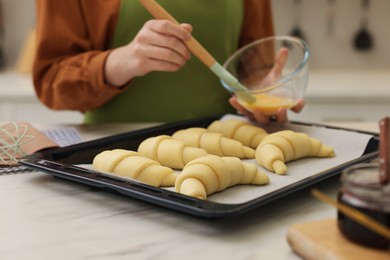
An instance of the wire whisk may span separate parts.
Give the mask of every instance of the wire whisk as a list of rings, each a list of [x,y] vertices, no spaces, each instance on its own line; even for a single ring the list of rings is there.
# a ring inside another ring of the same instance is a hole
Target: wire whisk
[[[0,165],[17,165],[18,159],[26,155],[28,155],[22,150],[22,145],[34,140],[34,136],[27,134],[28,129],[28,125],[19,124],[14,122],[10,122],[0,127]]]

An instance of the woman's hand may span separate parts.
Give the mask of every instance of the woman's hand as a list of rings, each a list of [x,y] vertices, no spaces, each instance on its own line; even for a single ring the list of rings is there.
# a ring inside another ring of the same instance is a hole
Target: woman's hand
[[[270,86],[272,85],[280,79],[282,75],[283,69],[287,61],[288,55],[288,49],[286,48],[281,48],[278,52],[276,58],[275,57],[275,62],[271,70],[268,74],[268,75],[264,77],[265,78],[261,80],[261,82],[260,86]]]
[[[184,43],[191,38],[192,27],[188,24],[177,25],[166,20],[150,20],[144,24],[142,28],[135,37],[131,43],[113,50],[109,55],[106,61],[105,68],[105,79],[108,84],[116,86],[122,86],[135,77],[142,76],[152,71],[177,71],[185,64],[190,57],[190,51]]]
[[[276,121],[280,123],[284,123],[288,121],[287,109],[283,108],[280,108],[277,110],[275,115],[268,115],[264,114],[261,110],[257,110],[253,112],[251,112],[246,109],[241,105],[239,103],[235,95],[229,99],[229,103],[239,112],[251,120],[254,120],[260,123],[266,124],[272,121]],[[284,48],[281,48],[276,56],[275,63],[273,67],[269,73],[261,82],[261,86],[269,86],[273,84],[279,80],[282,74],[283,69],[286,63],[288,55],[288,49]],[[305,104],[303,99],[301,99],[290,109],[293,111],[298,113],[302,110]]]
[[[263,124],[267,124],[271,121],[275,121],[280,123],[284,123],[288,121],[287,110],[288,109],[283,108],[279,108],[276,113],[275,115],[268,115],[264,114],[261,110],[257,110],[253,112],[251,112],[246,109],[241,105],[239,103],[236,97],[237,96],[232,96],[229,100],[229,102],[237,111],[251,120],[253,120]],[[301,111],[304,107],[305,103],[303,99],[301,99],[290,109],[293,111],[297,113]]]

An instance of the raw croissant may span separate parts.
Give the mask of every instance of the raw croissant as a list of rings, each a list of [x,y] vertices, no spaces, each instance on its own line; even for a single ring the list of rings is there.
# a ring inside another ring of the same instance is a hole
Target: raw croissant
[[[128,177],[132,178],[144,183],[157,187],[161,186],[166,187],[174,186],[177,175],[172,169],[161,165],[157,162],[142,156],[136,152],[122,149],[115,149],[113,150],[107,150],[100,153],[95,156],[93,162],[93,166],[97,171],[112,173],[119,176]]]
[[[248,122],[241,120],[237,120],[231,119],[229,120],[217,120],[211,123],[207,128],[208,131],[221,133],[223,136],[234,139],[241,142],[243,145],[251,147],[255,149],[257,148],[263,138],[268,135],[267,131],[262,128],[253,125]]]
[[[156,161],[165,166],[170,167],[176,169],[182,169],[189,162],[194,159],[207,155],[207,153],[204,149],[193,147],[188,146],[183,142],[179,140],[174,139],[167,135],[161,135],[159,136],[153,137],[146,139],[142,142],[138,148],[138,152],[142,155]]]
[[[254,164],[245,163],[235,157],[221,157],[214,155],[208,155],[192,161],[186,165],[181,173],[176,180],[175,186],[176,192],[201,199],[206,199],[208,195],[238,184],[250,184],[261,185],[269,183],[269,178],[266,173],[259,171],[258,167]]]
[[[240,142],[236,140],[229,138],[225,137],[220,133],[209,132],[207,129],[198,127],[193,127],[186,129],[180,130],[174,133],[172,136],[175,139],[183,141],[185,144],[193,147],[197,147],[205,149],[208,153],[220,156],[232,156],[237,157],[242,159],[246,158],[253,159],[255,156],[255,152],[252,148],[245,146]]]
[[[287,171],[287,166],[284,164],[289,161],[305,157],[333,157],[335,154],[333,148],[330,147],[324,144],[319,140],[311,137],[304,133],[296,132],[289,130],[286,130],[273,133],[264,138],[256,150],[256,162],[265,168],[278,174],[285,174]]]

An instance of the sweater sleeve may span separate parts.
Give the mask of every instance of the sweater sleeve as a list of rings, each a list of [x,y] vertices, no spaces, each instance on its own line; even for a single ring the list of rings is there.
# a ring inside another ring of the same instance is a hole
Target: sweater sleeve
[[[63,109],[84,111],[96,108],[107,102],[114,96],[126,90],[106,84],[104,77],[104,67],[105,61],[110,51],[108,49],[117,17],[118,7],[118,1],[94,1],[72,0],[63,1],[37,0],[37,23],[36,27],[37,37],[37,46],[33,70],[34,88],[39,99],[47,106],[52,109],[59,110]]]
[[[94,109],[99,107],[117,95],[123,92],[127,88],[119,88],[106,84],[104,77],[104,69],[105,61],[109,53],[110,42],[113,36],[117,19],[120,0],[101,1],[73,0],[60,1],[46,0],[36,0],[37,10],[37,47],[33,70],[34,87],[39,100],[50,108],[57,110],[74,110],[85,111]],[[245,17],[240,42],[241,46],[256,39],[268,36],[273,34],[273,25],[270,0],[243,0],[245,4]]]
[[[249,43],[258,39],[274,35],[274,27],[272,13],[271,0],[244,0],[244,18],[243,27],[240,39],[239,46],[243,46]]]

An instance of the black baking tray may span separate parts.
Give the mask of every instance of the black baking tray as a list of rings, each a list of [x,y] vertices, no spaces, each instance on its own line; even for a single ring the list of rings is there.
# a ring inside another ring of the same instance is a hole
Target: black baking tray
[[[142,141],[150,137],[163,134],[171,135],[178,130],[193,127],[206,127],[213,121],[221,118],[221,115],[213,116],[166,124],[140,130],[132,131],[74,145],[42,151],[22,158],[19,164],[58,177],[113,192],[117,192],[130,198],[140,200],[163,207],[199,217],[208,218],[222,218],[236,216],[252,210],[284,196],[336,175],[346,168],[352,165],[372,160],[378,157],[379,143],[379,135],[375,133],[346,129],[345,130],[358,132],[372,135],[362,155],[358,158],[341,164],[328,170],[327,173],[300,181],[261,197],[239,204],[227,204],[217,203],[207,200],[200,200],[168,190],[154,187],[134,181],[104,174],[77,166],[83,164],[91,164],[95,155],[102,151],[120,148],[131,150],[136,150]],[[337,129],[344,129],[319,124],[291,121],[292,124],[315,126]]]

